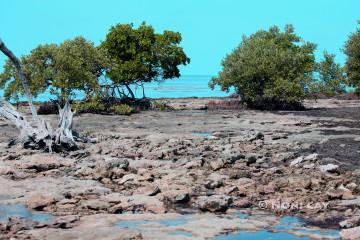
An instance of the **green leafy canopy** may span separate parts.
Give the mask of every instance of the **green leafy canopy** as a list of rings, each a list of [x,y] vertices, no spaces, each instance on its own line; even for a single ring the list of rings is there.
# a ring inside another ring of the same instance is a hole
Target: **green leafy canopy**
[[[294,29],[292,25],[287,25],[282,33],[279,28],[275,26],[266,31],[262,29],[249,37],[244,36],[239,46],[222,61],[222,70],[219,75],[210,81],[209,85],[212,89],[217,85],[221,86],[222,90],[228,91],[233,87],[245,101],[250,102],[262,99],[274,99],[279,101],[298,102],[304,99],[306,95],[305,88],[312,79],[312,75],[315,61],[314,52],[316,45],[312,43],[306,42],[294,33]]]
[[[355,87],[357,92],[360,93],[360,28],[358,27],[354,33],[350,34],[349,38],[345,44],[345,48],[344,51],[347,56],[347,58],[345,68],[349,81],[350,84],[354,87]],[[360,21],[357,22],[360,24]]]
[[[347,81],[345,74],[344,69],[341,65],[335,62],[335,54],[330,54],[325,51],[323,54],[323,60],[318,63],[316,63],[315,68],[315,72],[314,81],[311,83],[310,88],[311,93],[319,94],[323,94],[326,96],[333,96],[337,94],[341,94],[346,92],[345,88]]]
[[[183,48],[179,46],[182,39],[180,32],[164,31],[162,34],[156,33],[152,26],[143,23],[137,29],[131,24],[119,24],[112,27],[106,37],[106,40],[101,44],[101,48],[105,50],[110,60],[110,66],[107,70],[107,76],[112,80],[113,84],[120,85],[142,84],[146,82],[150,82],[156,80],[161,80],[179,77],[180,75],[179,65],[185,65],[189,64],[190,60],[184,52]]]
[[[81,90],[88,94],[96,90],[98,78],[103,72],[107,63],[107,59],[103,53],[93,45],[93,43],[88,41],[82,37],[77,37],[73,39],[64,41],[61,45],[54,44],[40,45],[25,56],[21,57],[21,63],[28,78],[31,86],[31,91],[34,96],[44,92],[49,88],[51,92],[57,96],[59,100],[63,101],[73,96],[75,90]],[[5,89],[4,96],[8,99],[12,98],[16,99],[23,94],[23,89],[18,74],[10,61],[7,61],[3,72],[0,76],[0,87]]]

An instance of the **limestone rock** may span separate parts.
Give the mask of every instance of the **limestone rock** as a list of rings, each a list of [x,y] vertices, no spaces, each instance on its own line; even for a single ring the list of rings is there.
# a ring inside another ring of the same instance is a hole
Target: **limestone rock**
[[[63,166],[70,165],[65,161],[67,160],[60,159],[52,155],[45,155],[37,154],[35,155],[27,156],[25,157],[18,163],[15,165],[20,169],[33,169],[37,172],[41,172],[46,171],[53,169],[56,169]]]
[[[102,200],[96,199],[90,199],[83,202],[82,201],[82,206],[91,210],[105,210],[109,208],[110,206],[110,204],[109,203]]]
[[[190,199],[190,195],[188,191],[184,190],[169,190],[163,193],[164,199],[172,203],[185,203],[189,201]]]
[[[123,158],[118,158],[108,157],[103,160],[105,161],[98,161],[98,163],[96,167],[95,168],[97,178],[111,178],[113,173],[113,170],[116,169],[127,169],[129,165],[129,161],[127,159]]]
[[[200,210],[204,211],[217,212],[223,212],[227,210],[231,204],[232,204],[233,200],[231,197],[222,195],[214,195],[210,196],[202,196],[198,198],[196,203]]]
[[[360,226],[358,227],[347,229],[345,229],[340,232],[340,234],[342,238],[342,239],[347,240],[356,240],[360,239]]]
[[[339,166],[337,165],[332,164],[328,164],[326,165],[320,165],[319,168],[321,172],[328,173],[334,173],[338,172],[339,168]]]
[[[42,209],[45,207],[49,206],[56,202],[55,198],[51,196],[46,196],[39,194],[35,195],[34,195],[27,200],[26,203],[27,207],[31,209],[41,210]]]

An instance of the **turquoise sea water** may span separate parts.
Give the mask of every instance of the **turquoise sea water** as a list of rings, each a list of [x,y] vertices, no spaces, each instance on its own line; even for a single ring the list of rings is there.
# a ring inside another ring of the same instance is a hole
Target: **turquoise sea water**
[[[170,79],[159,83],[157,82],[149,83],[145,84],[145,96],[149,98],[177,98],[200,97],[225,97],[235,92],[231,91],[228,93],[221,91],[220,87],[217,86],[213,91],[208,86],[209,81],[211,80],[212,76],[208,75],[186,75],[188,76],[183,76],[177,79]],[[47,101],[51,99],[56,99],[48,92],[38,96],[35,100],[38,101]],[[143,95],[141,87],[132,87],[132,88],[137,98],[142,98]],[[75,99],[82,99],[85,95],[81,92],[77,92]],[[352,92],[354,89],[350,87],[346,87],[348,92]],[[0,96],[3,96],[3,91],[0,89]],[[20,99],[25,101],[25,98]]]
[[[183,76],[177,79],[171,79],[158,83],[156,82],[145,84],[145,96],[149,98],[175,98],[198,97],[220,97],[229,96],[232,92],[228,93],[221,91],[219,87],[217,87],[212,91],[208,86],[208,82],[211,80],[212,76],[199,75],[195,75],[191,76],[190,75],[186,76]],[[38,101],[47,101],[54,97],[49,93],[44,93],[39,96],[34,100]],[[140,98],[143,96],[142,92],[142,88],[131,88],[135,91],[135,95]],[[76,98],[80,100],[83,96],[83,93],[78,92]],[[0,96],[3,96],[3,91],[0,89]]]
[[[220,97],[229,96],[231,93],[222,92],[218,86],[212,91],[208,86],[209,81],[211,80],[212,76],[207,76],[195,75],[193,76],[184,76],[178,79],[167,80],[161,83],[150,83],[145,86],[146,96],[152,98],[172,98],[195,97]],[[142,90],[138,89],[136,93],[137,96],[142,97]]]

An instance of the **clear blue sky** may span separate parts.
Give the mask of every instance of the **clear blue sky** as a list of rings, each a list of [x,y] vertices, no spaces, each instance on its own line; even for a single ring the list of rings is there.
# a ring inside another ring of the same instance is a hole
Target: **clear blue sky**
[[[182,73],[187,75],[198,74],[215,75],[220,69],[220,62],[223,57],[239,44],[242,34],[248,35],[260,29],[275,25],[282,27],[287,23],[293,24],[296,30],[304,39],[318,44],[317,52],[318,56],[324,50],[337,54],[337,60],[342,63],[346,57],[340,51],[349,33],[356,29],[356,20],[360,20],[360,0],[246,0],[118,0],[0,0],[0,37],[18,55],[25,54],[38,45],[44,43],[58,43],[66,39],[81,35],[93,41],[97,44],[103,39],[111,25],[118,23],[133,23],[138,24],[144,21],[154,26],[157,31],[162,31],[166,29],[180,31],[183,36],[182,45],[192,61],[190,65],[182,69]],[[0,65],[3,65],[5,58],[0,55]]]

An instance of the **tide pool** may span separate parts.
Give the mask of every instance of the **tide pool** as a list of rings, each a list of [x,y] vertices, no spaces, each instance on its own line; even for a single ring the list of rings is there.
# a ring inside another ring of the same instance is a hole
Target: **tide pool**
[[[149,219],[122,220],[115,223],[115,226],[124,229],[136,230],[143,233],[163,232],[169,236],[176,236],[186,237],[183,239],[189,239],[199,237],[211,227],[211,222],[219,220],[223,218],[231,219],[235,222],[238,218],[246,221],[242,222],[245,226],[253,221],[274,221],[274,219],[270,220],[266,220],[267,217],[274,217],[266,213],[250,213],[238,211],[231,214],[221,215],[198,214],[200,213],[180,215],[175,218]],[[273,240],[277,239],[298,240],[323,239],[335,240],[340,238],[339,230],[335,229],[323,229],[308,225],[300,218],[293,216],[285,216],[278,218],[275,224],[265,229],[254,229],[251,231],[246,229],[240,223],[239,227],[239,231],[231,232],[218,235],[210,239],[221,240],[245,240],[249,239],[254,240]],[[195,224],[199,224],[199,226],[195,228],[191,227]]]
[[[18,204],[14,205],[0,204],[0,221],[7,221],[9,217],[10,218],[13,217],[17,217],[26,219],[39,222],[48,222],[53,219],[53,215],[43,212],[37,212],[28,210],[25,205]]]

